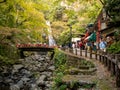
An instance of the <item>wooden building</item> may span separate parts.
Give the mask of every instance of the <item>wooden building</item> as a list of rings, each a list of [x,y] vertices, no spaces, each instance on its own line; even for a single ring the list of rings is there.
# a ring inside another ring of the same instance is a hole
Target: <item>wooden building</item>
[[[94,22],[93,30],[96,30],[96,39],[97,37],[96,41],[99,42],[101,37],[106,38],[108,36],[114,36],[114,33],[119,30],[118,29],[117,27],[120,27],[119,23],[120,23],[120,22],[114,23],[113,21],[112,23],[112,21],[106,13],[104,8],[103,7],[100,13],[96,19],[95,24]]]

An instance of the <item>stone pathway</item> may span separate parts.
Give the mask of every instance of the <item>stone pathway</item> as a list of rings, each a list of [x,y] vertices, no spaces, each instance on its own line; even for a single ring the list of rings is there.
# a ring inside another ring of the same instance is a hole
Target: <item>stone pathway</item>
[[[108,72],[107,68],[100,62],[99,61],[94,59],[90,59],[83,57],[84,58],[87,60],[89,60],[93,62],[96,66],[97,70],[96,75],[97,86],[97,90],[120,90],[120,89],[116,88],[115,81],[115,77],[113,76],[111,76],[110,72]]]
[[[82,57],[78,54],[79,55],[72,54],[68,52],[66,52],[74,56],[76,56],[80,58],[83,58],[87,60],[91,61],[96,65],[97,71],[95,75],[91,76],[88,77],[92,80],[93,78],[96,83],[97,85],[98,86],[94,89],[91,90],[120,90],[120,88],[117,88],[116,85],[115,77],[110,74],[110,73],[104,65],[100,62],[98,60],[86,58],[87,57]],[[78,80],[82,79],[80,77],[82,76],[70,76],[72,77],[68,76],[70,78],[74,80]],[[84,78],[82,77],[83,80],[88,80],[87,76],[84,76]],[[85,89],[80,89],[83,90]]]

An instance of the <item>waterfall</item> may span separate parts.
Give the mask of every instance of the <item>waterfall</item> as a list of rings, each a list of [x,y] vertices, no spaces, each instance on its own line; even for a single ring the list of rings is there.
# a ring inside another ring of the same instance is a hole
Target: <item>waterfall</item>
[[[56,44],[56,43],[52,35],[51,24],[50,26],[50,21],[46,21],[46,24],[49,26],[48,31],[49,32],[48,35],[49,42],[49,46],[55,46]]]

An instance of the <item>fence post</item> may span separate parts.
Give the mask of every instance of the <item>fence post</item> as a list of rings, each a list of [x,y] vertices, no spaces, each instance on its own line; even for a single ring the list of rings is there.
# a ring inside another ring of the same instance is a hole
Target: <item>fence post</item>
[[[2,53],[2,47],[0,45],[0,56]]]
[[[104,53],[105,52],[101,51],[101,61],[104,65]]]
[[[111,62],[108,58],[108,71],[112,70],[111,69]]]
[[[87,57],[87,49],[85,49],[85,57]]]
[[[97,61],[97,49],[95,52],[95,58]]]
[[[73,53],[73,49],[69,48],[69,53]]]
[[[115,60],[117,60],[117,62],[120,62],[120,54],[116,54],[115,56]]]
[[[107,56],[105,56],[105,66],[107,66]]]
[[[77,55],[77,47],[75,50],[75,54]]]
[[[90,59],[92,59],[92,50],[90,48]]]
[[[115,63],[113,62],[111,62],[111,74],[114,75],[115,75]]]
[[[82,56],[82,50],[80,48],[80,56]]]
[[[101,63],[101,52],[99,50],[99,60]]]
[[[106,54],[105,54],[103,59],[104,61],[104,66],[106,63]]]
[[[120,63],[118,63],[116,73],[116,86],[119,87],[120,87]]]

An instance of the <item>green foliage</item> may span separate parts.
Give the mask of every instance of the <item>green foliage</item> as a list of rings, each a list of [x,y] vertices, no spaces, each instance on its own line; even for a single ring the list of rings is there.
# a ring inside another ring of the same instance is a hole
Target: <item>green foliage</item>
[[[60,45],[64,45],[69,43],[70,39],[70,30],[68,30],[60,34],[59,40],[58,40]]]
[[[62,79],[64,75],[64,72],[67,66],[66,65],[66,55],[62,52],[57,49],[55,51],[54,60],[56,69],[55,72],[55,76],[54,80],[55,84],[52,88],[52,90],[66,90],[66,88],[67,86],[62,83]]]
[[[107,48],[107,51],[110,53],[115,53],[113,54],[120,53],[120,41],[117,42],[114,42],[111,46]]]
[[[16,60],[14,59],[18,59],[19,58],[18,53],[16,46],[16,44],[21,43],[26,43],[30,41],[30,39],[28,39],[27,34],[27,33],[23,31],[16,28],[2,27],[0,25],[0,42],[1,40],[0,47],[0,52],[1,60],[0,61],[4,63],[2,64],[11,64]]]
[[[55,8],[57,9],[54,11],[56,11],[54,16],[54,20],[61,20],[63,15],[64,10],[65,8],[60,6]]]
[[[67,89],[67,85],[62,85],[58,88],[61,88],[58,90],[66,90]]]
[[[71,89],[75,87],[77,82],[78,81],[74,81],[70,82],[70,85],[69,86]]]
[[[55,79],[54,79],[56,86],[59,86],[62,82],[63,73],[62,72],[58,72],[60,73],[57,73]]]
[[[66,25],[71,25],[72,29],[73,32],[74,30],[74,33],[83,33],[85,29],[84,29],[87,24],[90,23],[94,23],[95,20],[101,9],[99,9],[103,6],[100,4],[101,3],[95,0],[81,0],[83,1],[79,0],[78,1],[72,0],[65,0],[67,1],[63,1],[65,5],[61,6],[60,7],[60,2],[59,2],[54,6],[55,7],[51,9],[50,16],[49,14],[47,15],[51,17],[48,18],[52,18],[53,24],[54,22],[54,21],[58,20],[62,21],[63,20],[64,22],[64,15],[65,17],[65,21]],[[68,44],[70,42],[71,36],[69,32],[69,26],[66,30],[66,28],[63,28],[64,29],[60,32],[57,32],[59,34],[56,34],[56,32],[54,33],[54,30],[53,32],[54,36],[55,35],[58,35],[56,39],[59,45],[60,44]],[[61,29],[61,28],[58,28],[57,31]],[[52,16],[56,16],[54,17]],[[57,19],[56,17],[57,16]]]
[[[88,67],[92,68],[96,66],[90,61],[85,60],[81,60],[80,65],[90,66]]]
[[[56,68],[57,67],[59,67],[59,65],[62,65],[66,63],[66,55],[60,51],[56,49],[55,52],[54,59]]]
[[[6,0],[8,1],[4,4],[0,5],[0,25],[10,27],[25,28],[29,28],[33,29],[34,28],[38,28],[45,27],[45,22],[43,13],[38,10],[38,7],[36,10],[36,6],[39,4],[37,4],[33,1],[19,0],[11,0],[13,1]]]
[[[104,2],[105,8],[107,13],[114,22],[120,21],[120,10],[119,12],[120,8],[120,0],[104,0]]]
[[[91,84],[86,84],[84,85],[78,87],[80,87],[88,89],[92,89],[90,88],[93,87],[93,85]]]
[[[29,42],[30,41],[27,36],[27,32],[23,31],[25,30],[20,30],[16,28],[2,27],[0,27],[0,40],[2,45],[12,45],[13,44],[14,45],[18,43],[24,43],[28,41]],[[24,39],[23,40],[23,38],[24,38]]]
[[[65,54],[60,51],[56,49],[55,52],[54,58],[56,70],[56,73],[62,72],[63,74],[67,66],[66,65],[66,58],[67,58]]]
[[[56,75],[54,79],[54,83],[55,81],[54,85],[51,90],[59,90],[60,88],[58,87],[62,85],[62,81],[63,73],[61,72],[57,73],[56,74]],[[65,87],[60,87],[63,89]]]
[[[16,63],[17,61],[4,56],[1,56],[0,54],[0,62],[1,66],[4,65],[12,65]]]
[[[56,25],[55,28],[60,30],[61,31],[57,33],[59,34],[54,33],[52,34],[56,34],[52,36],[56,37],[56,39],[59,44],[65,44],[69,43],[71,35],[69,32],[69,27],[65,25],[69,24],[74,26],[71,27],[77,31],[82,31],[79,28],[83,27],[83,23],[84,25],[89,22],[90,18],[94,15],[94,17],[98,12],[94,12],[94,14],[93,13],[94,10],[98,11],[100,6],[98,4],[96,1],[93,4],[91,1],[95,1],[94,0],[90,0],[90,3],[89,4],[88,0],[77,1],[71,0],[66,0],[65,3],[69,8],[68,8],[65,6],[61,6],[61,0],[12,0],[8,0],[4,3],[0,4],[0,26],[3,26],[1,27],[0,28],[0,42],[1,40],[0,46],[5,46],[6,49],[4,51],[8,49],[8,47],[12,48],[14,47],[15,49],[15,44],[20,43],[25,43],[42,42],[46,42],[42,36],[43,33],[47,34],[47,27],[45,19],[47,19],[54,22],[55,21],[61,21],[60,26],[60,27]],[[63,20],[63,16],[66,16],[66,20],[65,21]],[[61,64],[61,69],[64,69],[64,65]],[[81,16],[82,18],[85,17],[86,19],[87,20],[83,19],[81,20]],[[80,9],[76,11],[74,8]],[[90,6],[94,6],[93,7],[89,9]],[[89,14],[89,10],[91,10],[91,14],[90,12]],[[5,56],[7,52],[4,52]],[[61,23],[65,22],[62,25]],[[85,6],[83,5],[81,4],[85,4]],[[86,13],[87,11],[88,11],[88,13]]]

